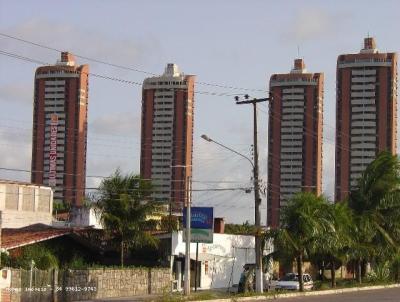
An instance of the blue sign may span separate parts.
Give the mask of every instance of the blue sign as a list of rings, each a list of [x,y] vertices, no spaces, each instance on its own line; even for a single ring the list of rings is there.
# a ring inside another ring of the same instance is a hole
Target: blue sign
[[[213,229],[213,208],[211,207],[191,207],[191,228],[194,229]],[[186,227],[186,208],[184,208],[183,213],[183,225],[185,229]]]
[[[191,207],[191,242],[195,242],[212,243],[213,241],[213,229],[214,225],[213,216],[213,207]],[[184,228],[186,228],[186,208],[184,208],[183,215],[183,220]],[[186,232],[183,233],[184,237],[184,241],[186,241]]]

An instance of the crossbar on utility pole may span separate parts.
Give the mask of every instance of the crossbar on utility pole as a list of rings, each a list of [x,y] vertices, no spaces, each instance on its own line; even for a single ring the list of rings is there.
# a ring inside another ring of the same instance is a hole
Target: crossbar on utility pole
[[[254,147],[254,163],[253,170],[254,186],[255,208],[255,225],[256,229],[255,240],[255,246],[256,268],[256,292],[261,293],[263,292],[263,280],[262,259],[263,253],[262,249],[261,230],[261,220],[260,207],[261,201],[259,187],[259,177],[258,154],[258,149],[257,126],[257,103],[269,101],[271,98],[264,98],[248,100],[248,95],[245,96],[246,100],[244,101],[239,101],[239,97],[235,97],[236,103],[237,105],[246,104],[253,104],[253,111],[254,127],[253,131]]]

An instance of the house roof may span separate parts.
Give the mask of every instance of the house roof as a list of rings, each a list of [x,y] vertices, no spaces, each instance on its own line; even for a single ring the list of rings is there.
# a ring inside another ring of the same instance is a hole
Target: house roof
[[[26,227],[20,228],[6,228],[2,229],[1,234],[1,248],[7,250],[8,250],[28,245],[44,241],[69,234],[79,232],[88,229],[86,228],[57,228],[50,226],[42,224],[35,224]]]

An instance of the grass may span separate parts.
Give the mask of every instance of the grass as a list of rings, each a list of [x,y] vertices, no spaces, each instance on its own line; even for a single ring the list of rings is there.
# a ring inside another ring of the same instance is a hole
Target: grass
[[[208,300],[224,298],[229,298],[229,294],[224,292],[207,290],[207,291],[192,292],[190,296],[189,297],[185,297],[182,293],[165,293],[155,301],[159,302],[163,301],[168,302],[176,302],[187,301],[204,300]]]
[[[393,284],[396,282],[384,281],[375,281],[363,280],[362,284],[359,284],[356,280],[350,279],[337,279],[336,286],[337,287],[333,289],[353,288],[356,287],[362,287],[380,285],[384,285]],[[320,281],[314,281],[314,289],[317,290],[327,290],[332,289],[330,281],[331,280],[327,280],[322,282]]]
[[[165,293],[156,300],[155,301],[159,302],[163,301],[168,302],[196,301],[201,300],[224,299],[230,298],[234,300],[236,298],[254,296],[260,295],[259,294],[252,292],[236,294],[230,293],[220,290],[202,290],[197,292],[192,291],[190,296],[186,297],[181,293]]]

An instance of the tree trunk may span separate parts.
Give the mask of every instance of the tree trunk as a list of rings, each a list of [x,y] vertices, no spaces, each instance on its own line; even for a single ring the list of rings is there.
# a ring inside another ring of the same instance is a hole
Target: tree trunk
[[[336,288],[336,278],[335,261],[333,260],[331,260],[331,286],[332,288]]]
[[[362,269],[361,271],[363,280],[365,278],[368,272],[368,268],[369,264],[367,261],[363,261],[361,262],[362,264]]]
[[[320,280],[323,281],[324,281],[325,271],[325,261],[322,261],[321,269]]]
[[[357,280],[360,285],[362,282],[362,263],[361,259],[358,259],[357,262]]]
[[[299,288],[300,292],[303,292],[304,290],[303,269],[302,271],[303,261],[303,257],[302,253],[300,253],[297,258],[297,267],[299,279]]]
[[[120,259],[121,267],[124,267],[124,242],[125,241],[121,240],[121,248]]]

